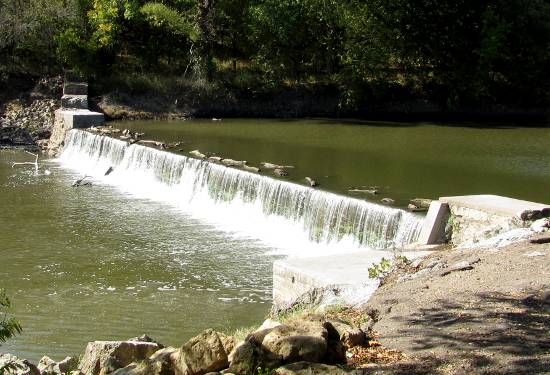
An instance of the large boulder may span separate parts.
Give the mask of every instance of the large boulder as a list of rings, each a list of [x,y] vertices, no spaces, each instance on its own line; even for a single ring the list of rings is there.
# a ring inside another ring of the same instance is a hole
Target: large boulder
[[[262,346],[267,350],[281,356],[284,363],[289,363],[301,361],[317,362],[321,362],[327,353],[327,347],[328,331],[320,321],[294,320],[273,328],[263,337]]]
[[[0,354],[0,370],[4,371],[4,373],[8,373],[11,375],[40,375],[40,372],[36,366],[28,361],[24,359],[20,359],[13,355],[7,353],[5,354]]]
[[[278,368],[271,373],[273,375],[349,375],[349,373],[342,369],[338,367],[324,364],[301,361],[283,366]]]
[[[275,368],[283,364],[283,360],[281,355],[269,351],[258,342],[253,335],[249,335],[245,340],[245,341],[236,346],[230,355],[231,361],[229,368],[229,372],[237,374],[250,374],[254,373],[256,369],[260,368],[264,369]]]
[[[130,341],[96,341],[89,342],[79,365],[79,370],[85,375],[103,375],[108,374],[118,369],[126,366],[133,362],[146,359],[161,348],[158,344],[150,342]]]
[[[229,366],[228,358],[228,354],[218,333],[210,329],[207,329],[197,336],[191,339],[180,348],[179,353],[179,363],[176,364],[176,374],[180,375],[202,375],[210,372],[219,371]]]

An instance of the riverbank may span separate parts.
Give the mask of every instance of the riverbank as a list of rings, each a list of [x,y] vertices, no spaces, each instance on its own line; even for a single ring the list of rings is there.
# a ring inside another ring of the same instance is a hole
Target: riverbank
[[[483,122],[490,126],[494,123],[509,123],[515,126],[548,126],[550,115],[547,107],[521,108],[496,105],[483,107],[467,106],[454,109],[443,108],[440,104],[412,97],[388,93],[383,96],[373,96],[365,103],[346,103],[346,92],[336,84],[318,82],[309,84],[288,83],[267,87],[236,86],[227,83],[185,79],[178,76],[145,75],[141,76],[121,75],[90,82],[89,108],[104,114],[107,120],[124,120],[210,118],[294,118],[313,117],[336,118],[353,118],[357,120],[414,122],[419,121],[450,121],[466,124],[473,121]],[[0,119],[11,113],[12,102],[28,106],[36,99],[53,99],[58,101],[62,93],[62,81],[60,76],[37,78],[16,77],[7,82],[5,90],[0,96]]]
[[[550,341],[547,334],[550,327],[550,238],[546,232],[518,243],[499,248],[473,249],[454,249],[435,252],[421,261],[403,264],[384,277],[382,285],[367,303],[355,307],[335,306],[319,310],[314,306],[297,307],[282,314],[272,316],[261,325],[231,333],[223,333],[207,330],[178,348],[164,348],[145,335],[130,342],[90,342],[80,361],[79,369],[70,374],[204,374],[209,371],[240,374],[334,374],[507,374],[511,373],[548,374],[550,366]],[[45,357],[38,366],[43,371],[55,368],[55,363]],[[460,269],[452,266],[466,261],[471,266]],[[72,369],[76,368],[76,359],[63,361],[72,364]]]

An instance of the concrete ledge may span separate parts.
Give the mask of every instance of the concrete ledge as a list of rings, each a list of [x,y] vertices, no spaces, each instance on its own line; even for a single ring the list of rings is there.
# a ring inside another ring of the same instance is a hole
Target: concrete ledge
[[[87,110],[63,110],[63,118],[65,125],[66,129],[79,128],[85,128],[102,125],[104,122],[104,116],[102,113],[94,112]]]
[[[285,309],[292,305],[303,295],[316,288],[332,287],[340,289],[352,289],[361,290],[361,301],[365,303],[378,286],[378,279],[369,279],[368,268],[374,264],[380,262],[382,258],[391,259],[393,255],[392,252],[371,250],[354,253],[311,258],[292,258],[274,262],[273,269],[273,301],[276,309]],[[413,259],[425,256],[431,252],[428,251],[403,252],[408,259]]]
[[[525,213],[532,211],[540,211],[542,215],[547,216],[550,212],[550,205],[546,205],[538,203],[521,200],[495,195],[471,195],[467,196],[441,197],[439,200],[452,206],[458,206],[484,212],[490,215],[509,217],[516,217],[525,220]]]

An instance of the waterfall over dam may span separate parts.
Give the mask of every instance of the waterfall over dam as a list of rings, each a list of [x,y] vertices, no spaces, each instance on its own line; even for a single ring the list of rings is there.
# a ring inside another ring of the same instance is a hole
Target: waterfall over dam
[[[217,227],[258,239],[276,247],[293,248],[293,253],[297,255],[306,249],[327,248],[337,251],[345,250],[398,248],[415,241],[421,229],[423,217],[402,210],[332,193],[221,165],[136,144],[130,145],[124,141],[80,130],[73,129],[67,135],[63,152],[59,159],[62,164],[82,174],[88,175],[138,197],[165,201],[191,215],[213,223]],[[105,172],[112,167],[113,171],[105,177]]]

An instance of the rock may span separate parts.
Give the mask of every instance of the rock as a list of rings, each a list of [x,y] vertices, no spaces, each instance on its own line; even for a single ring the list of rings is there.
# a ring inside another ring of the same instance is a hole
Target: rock
[[[243,165],[242,168],[247,171],[257,173],[261,171],[260,168],[246,165]]]
[[[40,360],[37,366],[41,373],[42,374],[59,374],[59,372],[54,370],[57,364],[57,363],[49,357],[47,356],[43,356]]]
[[[327,351],[327,345],[328,333],[326,328],[319,322],[314,322],[303,320],[296,320],[273,328],[264,338],[262,342],[263,347],[271,352],[281,356],[283,361],[287,363],[291,362],[302,361],[319,362],[324,358]]]
[[[454,264],[440,272],[440,276],[445,276],[453,272],[458,271],[470,270],[474,268],[473,264],[480,262],[480,258],[474,257],[474,258],[462,261]]]
[[[118,369],[110,374],[113,375],[171,375],[175,374],[172,363],[160,360],[145,359],[138,362],[134,362],[123,368]]]
[[[206,157],[207,156],[203,154],[198,150],[194,150],[189,152],[191,155],[201,159],[205,159]]]
[[[35,365],[24,359],[20,359],[17,357],[8,353],[4,354],[0,354],[0,368],[6,369],[4,370],[11,375],[40,375],[40,371]]]
[[[359,328],[355,328],[348,324],[340,320],[330,320],[326,323],[331,325],[335,329],[337,333],[339,338],[346,347],[349,348],[362,345],[366,342],[367,338],[366,334],[363,330]]]
[[[385,197],[387,198],[382,198],[381,201],[382,203],[389,204],[394,204],[395,202],[395,200]]]
[[[327,364],[314,363],[303,361],[290,364],[278,368],[271,373],[274,375],[348,375],[348,372],[336,366],[326,365]]]
[[[535,232],[540,233],[547,231],[550,229],[550,219],[548,218],[543,218],[533,222],[530,227],[531,230]]]
[[[347,349],[341,340],[340,334],[333,324],[329,322],[324,322],[323,325],[327,331],[328,335],[327,340],[327,350],[323,362],[331,364],[346,363],[346,351]]]
[[[79,370],[86,375],[96,375],[108,373],[109,368],[113,370],[125,367],[131,363],[136,361],[143,360],[147,358],[160,349],[159,345],[151,342],[129,341],[95,341],[88,344],[79,365]]]
[[[242,167],[246,165],[248,163],[245,161],[239,161],[228,158],[226,159],[221,159],[221,163],[229,167]]]
[[[316,187],[318,185],[316,181],[313,179],[309,177],[305,177],[305,179],[309,184],[312,187]]]
[[[232,359],[228,371],[237,374],[252,374],[258,367],[266,369],[269,368],[275,368],[279,366],[283,363],[281,356],[268,350],[261,345],[253,336],[249,336],[245,341],[237,346],[230,355]]]
[[[429,208],[421,207],[418,206],[413,204],[408,204],[407,208],[408,208],[409,211],[414,212],[421,212],[429,210],[427,209]]]
[[[224,349],[227,354],[231,353],[237,344],[237,343],[234,337],[226,335],[222,333],[218,333],[218,337],[219,337],[221,342]]]
[[[154,360],[170,360],[174,357],[174,353],[178,352],[178,349],[177,349],[173,347],[167,347],[158,350],[149,357],[149,359]]]
[[[180,360],[176,367],[177,374],[184,374],[193,375],[222,370],[229,366],[228,356],[218,333],[210,329],[207,329],[197,336],[191,339],[180,348]]]
[[[288,175],[288,172],[283,169],[277,168],[275,169],[274,169],[273,173],[277,176],[283,177]]]
[[[430,206],[432,202],[432,200],[431,199],[423,198],[413,198],[415,199],[411,199],[410,202],[411,204],[420,208],[423,208],[428,209]]]
[[[56,364],[55,369],[58,373],[62,374],[66,374],[70,372],[72,370],[77,368],[78,364],[78,359],[75,357],[66,357],[66,358]]]
[[[159,348],[164,348],[164,345],[163,345],[146,334],[143,334],[140,336],[128,339],[127,341],[136,342],[146,342],[158,344]],[[111,169],[113,168],[111,167],[110,167]]]
[[[538,220],[545,217],[548,217],[550,213],[550,209],[543,209],[541,210],[526,210],[519,213],[519,217],[524,221],[533,221]]]
[[[208,156],[208,161],[216,163],[220,163],[222,159],[221,157],[215,156],[210,156],[209,158]]]
[[[537,244],[541,244],[550,243],[550,237],[544,237],[540,238],[532,239],[531,238],[530,243]]]

